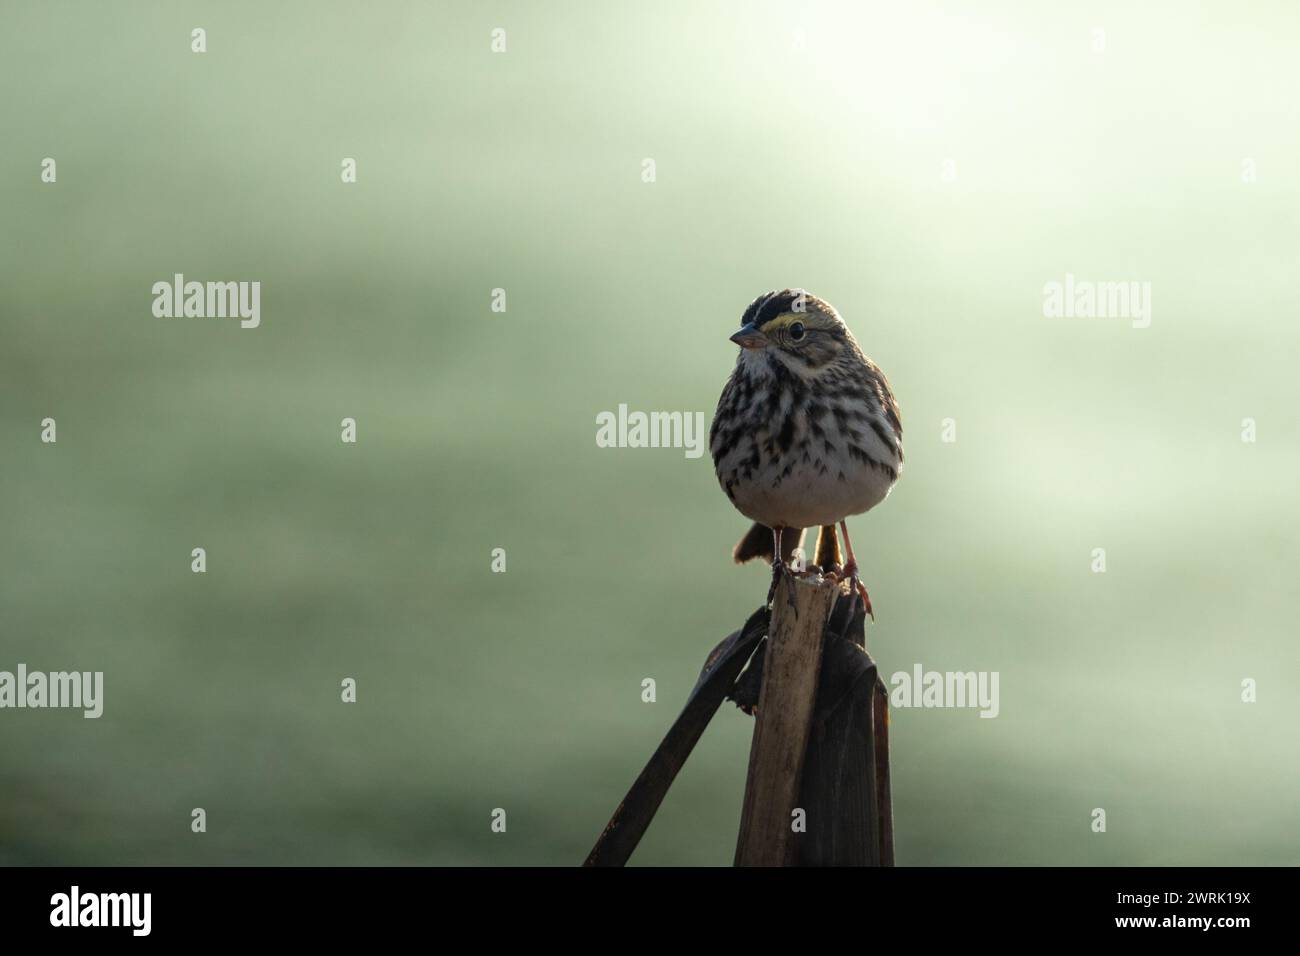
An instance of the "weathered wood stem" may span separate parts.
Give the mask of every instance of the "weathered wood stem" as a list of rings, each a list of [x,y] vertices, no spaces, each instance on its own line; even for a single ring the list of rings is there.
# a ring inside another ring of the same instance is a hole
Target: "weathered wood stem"
[[[614,813],[586,860],[588,866],[624,866],[649,826],[671,784],[723,700],[729,698],[755,719],[735,863],[748,866],[893,866],[894,860],[888,736],[888,696],[874,662],[865,651],[865,612],[843,584],[827,580],[815,574],[786,579],[779,584],[771,612],[762,607],[712,651],[681,713]]]
[[[785,576],[776,589],[766,650],[735,860],[737,866],[781,866],[795,862],[792,816],[797,804],[822,661],[824,631],[839,589],[837,584],[819,579]]]

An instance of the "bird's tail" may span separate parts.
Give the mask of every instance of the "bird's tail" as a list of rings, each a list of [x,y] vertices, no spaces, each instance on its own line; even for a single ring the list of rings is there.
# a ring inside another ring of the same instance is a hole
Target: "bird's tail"
[[[761,558],[770,563],[773,558],[773,534],[771,529],[756,522],[737,544],[733,550],[733,560],[739,564],[757,558]],[[788,563],[795,548],[801,547],[804,535],[804,529],[787,528],[782,530],[782,559]]]
[[[835,525],[821,526],[817,541],[815,563],[820,569],[827,570],[833,567],[841,566],[842,562]]]

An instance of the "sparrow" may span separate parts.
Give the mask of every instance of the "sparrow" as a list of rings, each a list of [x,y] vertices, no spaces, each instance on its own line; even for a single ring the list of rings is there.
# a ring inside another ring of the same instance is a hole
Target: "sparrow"
[[[729,338],[740,347],[735,365],[721,393],[710,431],[710,449],[717,479],[734,507],[754,524],[732,550],[736,564],[759,558],[772,560],[769,602],[807,528],[820,528],[815,564],[850,582],[850,592],[860,595],[868,614],[873,610],[849,536],[845,518],[864,513],[886,499],[900,475],[904,459],[899,407],[884,373],[867,357],[835,308],[824,300],[799,288],[761,294],[743,311],[740,329]],[[836,524],[843,535],[847,561],[841,569]]]

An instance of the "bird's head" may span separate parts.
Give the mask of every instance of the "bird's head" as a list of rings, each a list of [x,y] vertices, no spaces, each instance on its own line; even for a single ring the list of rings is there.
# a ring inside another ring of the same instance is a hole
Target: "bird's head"
[[[832,305],[801,289],[787,289],[761,295],[751,303],[742,316],[742,327],[729,338],[743,349],[740,360],[778,360],[794,371],[807,375],[834,361],[853,340],[846,326]]]

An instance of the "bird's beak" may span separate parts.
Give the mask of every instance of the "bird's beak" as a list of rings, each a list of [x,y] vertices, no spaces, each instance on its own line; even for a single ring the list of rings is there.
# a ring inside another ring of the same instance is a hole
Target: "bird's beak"
[[[766,347],[768,343],[768,339],[765,334],[758,330],[753,323],[749,323],[730,336],[730,340],[745,349],[756,350]]]

